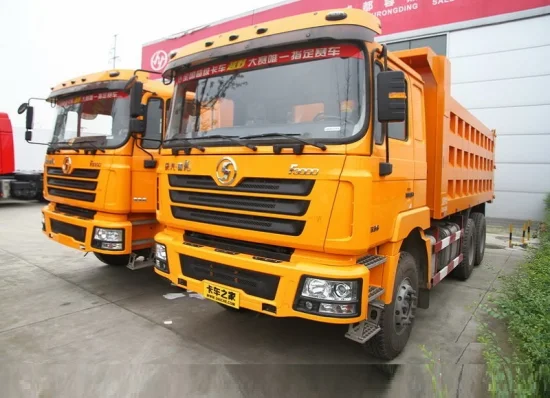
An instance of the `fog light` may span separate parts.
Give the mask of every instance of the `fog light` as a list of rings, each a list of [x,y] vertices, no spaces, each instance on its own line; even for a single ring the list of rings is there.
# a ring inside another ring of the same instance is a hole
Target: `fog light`
[[[333,314],[344,315],[354,314],[356,311],[356,304],[342,304],[324,303],[320,303],[319,313]]]
[[[313,309],[313,303],[309,301],[306,301],[305,304],[306,309],[311,310]]]
[[[105,242],[123,242],[123,229],[115,229],[97,228],[97,226],[94,230],[94,240]]]
[[[121,243],[105,242],[101,242],[101,248],[107,250],[122,250],[123,248],[123,244]]]

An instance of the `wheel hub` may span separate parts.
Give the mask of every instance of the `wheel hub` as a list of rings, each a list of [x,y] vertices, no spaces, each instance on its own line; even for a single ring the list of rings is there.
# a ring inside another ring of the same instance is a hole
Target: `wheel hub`
[[[414,310],[416,307],[416,293],[411,284],[410,280],[407,278],[403,280],[398,288],[395,305],[394,319],[395,333],[400,334],[411,324],[414,317]]]

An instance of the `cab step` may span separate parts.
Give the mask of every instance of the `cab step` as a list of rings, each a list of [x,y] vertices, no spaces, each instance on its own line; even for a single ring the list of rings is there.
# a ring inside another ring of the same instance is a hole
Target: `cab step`
[[[348,331],[344,336],[349,339],[358,343],[363,344],[369,340],[377,334],[381,329],[379,325],[369,320],[365,320],[358,323],[349,325]]]
[[[136,261],[139,256],[134,253],[133,252],[130,256],[129,263],[125,266],[129,269],[133,271],[133,270],[137,270],[148,267],[154,266],[154,253],[151,253],[147,258],[143,258],[143,260],[141,261]]]
[[[378,255],[369,255],[361,257],[357,260],[357,264],[363,265],[367,267],[369,269],[375,268],[377,266],[384,264],[386,261],[386,257]]]
[[[381,287],[375,286],[369,286],[369,300],[368,298],[369,303],[381,296],[385,291],[385,289]]]

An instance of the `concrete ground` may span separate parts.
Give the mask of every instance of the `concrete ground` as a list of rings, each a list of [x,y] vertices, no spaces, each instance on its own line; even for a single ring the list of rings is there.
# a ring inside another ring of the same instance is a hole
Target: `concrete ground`
[[[133,272],[126,268],[104,266],[92,254],[86,256],[48,240],[40,231],[40,204],[0,205],[0,384],[5,397],[67,397],[81,396],[108,397],[209,396],[239,397],[244,396],[333,396],[353,388],[354,396],[407,397],[428,397],[434,394],[430,376],[425,365],[433,358],[437,371],[438,389],[445,388],[450,395],[461,397],[487,397],[481,346],[476,340],[475,311],[497,284],[499,275],[512,271],[523,258],[524,250],[505,249],[506,241],[490,236],[484,261],[465,283],[448,277],[432,290],[430,308],[418,312],[413,332],[405,351],[393,362],[392,373],[364,353],[359,345],[344,338],[345,327],[318,324],[295,319],[280,319],[252,314],[233,314],[196,294],[183,293],[155,274],[150,267]],[[429,354],[420,350],[423,343]]]

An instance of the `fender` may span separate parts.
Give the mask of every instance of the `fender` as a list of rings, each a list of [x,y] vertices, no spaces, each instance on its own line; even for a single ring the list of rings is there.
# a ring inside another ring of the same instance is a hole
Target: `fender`
[[[397,214],[393,232],[390,242],[402,242],[410,233],[413,230],[420,227],[423,231],[430,227],[430,209],[426,206]]]

